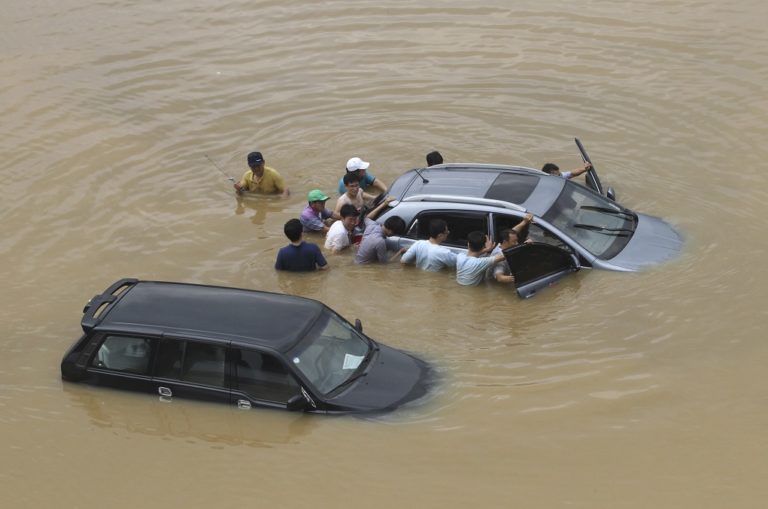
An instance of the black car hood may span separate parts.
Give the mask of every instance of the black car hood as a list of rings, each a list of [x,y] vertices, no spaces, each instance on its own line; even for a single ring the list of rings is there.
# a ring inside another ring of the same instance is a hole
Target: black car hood
[[[419,398],[427,392],[431,377],[431,370],[426,363],[404,352],[379,344],[379,350],[374,352],[372,360],[366,368],[366,375],[359,378],[341,392],[325,401],[332,409],[343,411],[382,411],[391,410],[401,405]]]

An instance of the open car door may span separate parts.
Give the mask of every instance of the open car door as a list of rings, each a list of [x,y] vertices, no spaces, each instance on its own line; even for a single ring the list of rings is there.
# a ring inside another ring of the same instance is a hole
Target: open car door
[[[575,142],[581,154],[582,159],[585,163],[589,163],[592,167],[585,175],[585,180],[586,186],[600,194],[605,196],[614,201],[616,198],[615,190],[611,187],[604,189],[595,169],[594,165],[590,159],[583,145],[579,139],[575,138]]]
[[[573,254],[563,249],[548,244],[535,242],[518,245],[503,251],[515,280],[515,286],[519,297],[524,298],[532,297],[541,289],[550,286],[565,276],[580,269],[577,257]]]

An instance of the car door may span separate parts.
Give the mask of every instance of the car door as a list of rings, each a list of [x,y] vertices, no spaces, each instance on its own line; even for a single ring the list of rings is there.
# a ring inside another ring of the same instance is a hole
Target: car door
[[[233,379],[231,397],[231,402],[243,409],[248,409],[254,406],[286,409],[291,398],[302,395],[302,387],[295,377],[278,356],[269,352],[263,352],[256,349],[244,347],[238,348],[232,347],[232,371]]]
[[[567,275],[579,270],[580,266],[575,255],[563,249],[548,244],[533,242],[518,245],[503,251],[507,262],[515,279],[515,285],[518,295],[522,298],[530,298],[542,289],[552,285]]]
[[[468,234],[473,231],[481,231],[488,234],[489,217],[488,213],[479,211],[449,210],[430,210],[419,213],[409,227],[407,234],[399,243],[399,247],[408,247],[416,240],[429,239],[429,226],[432,220],[439,219],[446,221],[450,232],[448,238],[441,244],[457,253],[466,252]]]
[[[171,400],[175,398],[185,398],[228,403],[230,399],[230,367],[227,344],[176,338],[164,337],[159,342],[154,368],[153,384],[158,395],[165,400]]]
[[[86,364],[84,381],[96,385],[140,392],[153,392],[152,378],[150,374],[151,361],[158,339],[144,336],[106,333],[94,335],[89,341],[81,357]]]

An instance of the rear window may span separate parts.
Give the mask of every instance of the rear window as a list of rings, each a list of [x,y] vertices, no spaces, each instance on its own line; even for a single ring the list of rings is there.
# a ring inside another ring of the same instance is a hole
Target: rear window
[[[534,175],[507,173],[501,173],[495,180],[486,193],[485,198],[505,201],[518,204],[525,202],[532,193],[539,181],[539,177]]]

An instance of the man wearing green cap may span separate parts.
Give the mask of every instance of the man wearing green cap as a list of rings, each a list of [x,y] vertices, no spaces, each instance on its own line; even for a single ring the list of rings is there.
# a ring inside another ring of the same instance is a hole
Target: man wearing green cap
[[[340,219],[340,215],[324,207],[325,203],[330,198],[317,188],[309,192],[307,196],[308,204],[302,212],[299,219],[300,220],[305,232],[318,232],[327,233],[329,228],[324,221],[330,218]]]

